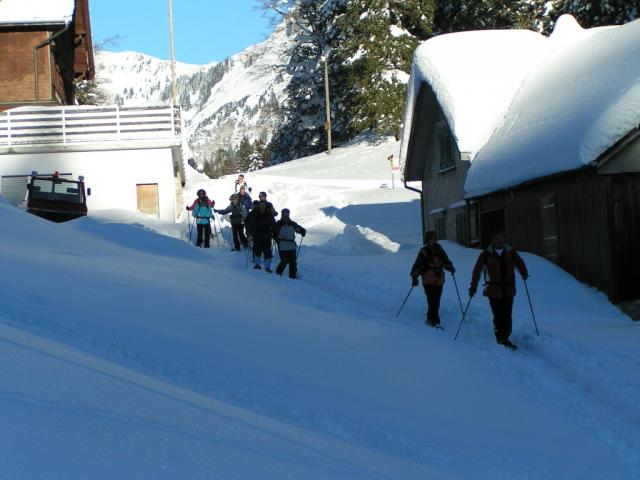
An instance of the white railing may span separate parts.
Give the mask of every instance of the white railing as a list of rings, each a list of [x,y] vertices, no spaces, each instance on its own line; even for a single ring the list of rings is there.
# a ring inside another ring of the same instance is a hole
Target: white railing
[[[0,113],[0,147],[39,145],[73,145],[88,143],[158,140],[170,140],[179,141],[181,133],[180,108],[168,106],[154,107],[116,107],[66,106],[64,107],[23,107]]]

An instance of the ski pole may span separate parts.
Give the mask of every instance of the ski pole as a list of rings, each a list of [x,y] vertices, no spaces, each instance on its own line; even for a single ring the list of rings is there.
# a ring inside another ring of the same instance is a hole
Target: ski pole
[[[459,300],[459,304],[461,309],[461,313],[465,314],[463,308],[459,291],[456,279],[454,273],[451,273],[452,279],[453,277],[454,285],[456,290],[457,296]]]
[[[214,214],[214,219],[215,217],[214,224],[216,220],[217,220],[220,232],[225,243],[228,243],[223,231],[221,223],[220,218],[219,216],[215,216],[215,212]]]
[[[218,233],[218,229],[216,227],[215,220],[214,218],[213,225],[213,229],[216,240],[218,247],[220,247],[221,246],[219,237]]]
[[[304,237],[301,237],[301,240],[296,253],[296,260],[297,260],[303,241]]]
[[[453,340],[457,340],[458,335],[464,322],[466,315],[472,299],[474,297],[469,297],[469,300],[465,309],[459,326],[455,336]]]
[[[402,304],[395,317],[397,319],[399,316],[404,306],[410,295],[413,290],[414,286],[412,285],[407,295],[402,303]]]
[[[537,325],[533,308],[526,280],[524,280],[525,289],[526,291],[529,304],[532,315],[533,320],[537,336],[538,335],[539,336],[538,326]]]

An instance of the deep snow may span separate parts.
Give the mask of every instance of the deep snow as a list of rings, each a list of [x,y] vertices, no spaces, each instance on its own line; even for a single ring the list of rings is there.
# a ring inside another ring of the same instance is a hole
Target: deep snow
[[[424,295],[415,288],[398,320],[393,317],[410,287],[408,272],[419,245],[419,201],[411,191],[390,188],[388,156],[399,148],[395,141],[375,145],[363,142],[247,175],[255,196],[263,189],[277,208],[290,207],[293,219],[309,229],[300,253],[300,279],[295,281],[247,268],[245,252],[232,253],[227,246],[200,251],[188,243],[188,222],[168,226],[139,215],[105,211],[68,224],[52,224],[1,203],[0,298],[0,404],[2,475],[6,478],[177,478],[395,478],[639,478],[640,416],[636,403],[640,393],[639,325],[628,319],[600,293],[580,283],[544,259],[524,253],[531,275],[528,283],[542,335],[536,338],[522,285],[515,302],[513,340],[523,348],[513,353],[494,344],[486,299],[475,297],[458,341],[452,341],[461,315],[453,281],[448,277],[441,311],[446,332],[424,327]],[[457,265],[456,279],[464,302],[472,265],[478,252],[444,241],[443,245]],[[233,188],[233,177],[212,181],[191,172],[186,200],[203,186],[222,208]]]

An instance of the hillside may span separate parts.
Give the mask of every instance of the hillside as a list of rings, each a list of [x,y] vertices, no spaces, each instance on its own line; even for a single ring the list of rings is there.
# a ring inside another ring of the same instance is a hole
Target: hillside
[[[283,95],[289,79],[285,71],[289,38],[285,28],[281,25],[266,40],[222,61],[200,66],[177,63],[177,80],[178,102],[183,107],[187,140],[192,156],[201,167],[205,160],[211,160],[219,149],[237,149],[242,139],[246,136],[252,143],[259,139],[269,142],[278,124],[282,121],[279,110],[284,101]],[[118,53],[103,51],[96,54],[97,76],[103,86],[116,102],[125,105],[134,105],[156,101],[170,101],[170,62],[134,52]]]
[[[52,224],[1,203],[0,330],[3,373],[0,377],[3,471],[7,478],[164,478],[383,479],[444,478],[639,478],[640,416],[635,402],[640,393],[640,328],[594,291],[539,257],[524,253],[531,275],[529,286],[542,336],[536,337],[521,283],[514,310],[514,341],[522,347],[515,353],[494,344],[486,298],[474,298],[458,341],[452,340],[461,316],[453,281],[448,277],[441,310],[445,332],[424,326],[424,294],[415,288],[398,320],[393,317],[410,287],[408,272],[419,245],[419,205],[414,193],[390,186],[388,156],[399,148],[394,140],[372,145],[364,140],[336,150],[332,156],[321,154],[263,170],[247,179],[254,193],[264,189],[277,208],[290,207],[293,218],[310,230],[300,250],[300,279],[295,281],[247,268],[245,252],[230,252],[226,244],[202,251],[188,244],[189,223],[161,225],[141,215],[106,212],[66,224]],[[233,177],[212,181],[190,171],[189,194],[204,186],[221,208],[233,187]],[[476,251],[442,242],[457,266],[456,278],[463,297]],[[158,235],[154,229],[181,237]]]

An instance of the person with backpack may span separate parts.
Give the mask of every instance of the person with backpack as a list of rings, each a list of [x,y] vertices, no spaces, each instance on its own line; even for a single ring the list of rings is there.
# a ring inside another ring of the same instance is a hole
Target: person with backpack
[[[271,240],[273,233],[274,219],[271,212],[267,207],[267,201],[259,201],[254,209],[247,215],[246,222],[247,233],[252,240],[253,246],[253,260],[255,269],[261,269],[259,260],[262,255],[264,259],[265,270],[269,273],[272,273],[271,266],[272,253]]]
[[[203,241],[204,239],[204,248],[210,248],[211,226],[210,222],[215,202],[207,197],[205,189],[199,189],[197,192],[197,197],[191,206],[186,208],[191,211],[193,216],[196,220],[197,232],[197,238],[196,243],[197,247],[202,247]]]
[[[231,251],[239,251],[241,242],[244,248],[248,248],[248,241],[244,232],[244,220],[247,214],[247,212],[243,204],[240,203],[239,196],[233,193],[230,197],[230,203],[228,207],[222,210],[213,210],[220,215],[225,215],[230,214],[230,221],[232,228],[234,247]]]
[[[419,282],[417,277],[422,276],[422,282],[426,297],[428,306],[425,323],[435,328],[441,328],[439,312],[441,298],[445,281],[444,269],[455,274],[455,269],[446,252],[438,242],[437,232],[433,231],[426,231],[424,238],[424,244],[421,248],[411,269],[410,273],[413,286],[418,286]]]
[[[506,237],[504,231],[494,231],[491,236],[491,244],[481,252],[474,267],[469,292],[470,297],[475,296],[480,277],[483,271],[485,281],[483,294],[488,297],[493,316],[494,331],[497,343],[511,349],[518,347],[509,340],[512,331],[512,315],[513,301],[516,294],[515,279],[515,268],[517,268],[524,281],[528,278],[528,271],[522,258],[512,246],[506,244]]]
[[[295,222],[290,219],[290,211],[287,207],[282,210],[282,217],[279,221],[275,223],[273,230],[273,237],[277,243],[280,259],[280,261],[276,268],[276,273],[281,276],[288,264],[289,268],[289,277],[295,279],[297,275],[297,245],[295,236],[298,232],[303,238],[306,234],[306,230]]]

